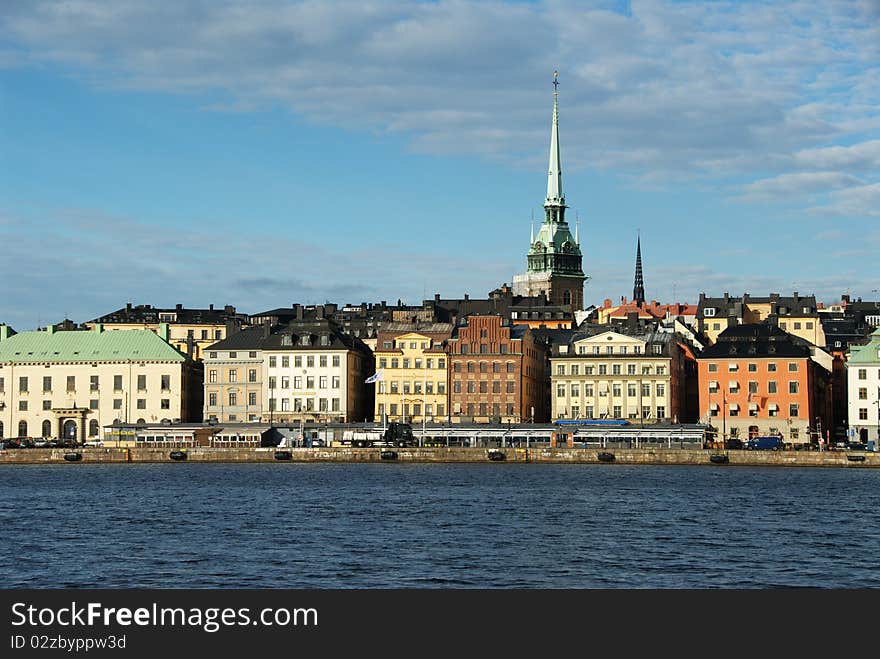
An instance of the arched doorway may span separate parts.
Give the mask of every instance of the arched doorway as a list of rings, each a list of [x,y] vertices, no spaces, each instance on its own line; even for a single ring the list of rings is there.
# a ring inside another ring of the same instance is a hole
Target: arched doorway
[[[42,438],[50,438],[52,431],[52,424],[50,420],[44,420],[42,423]]]
[[[18,425],[18,437],[28,437],[28,426],[27,421],[21,420]]]
[[[99,432],[99,424],[96,419],[92,419],[89,423],[89,437],[96,437]]]
[[[63,423],[63,438],[72,440],[76,441],[77,437],[77,425],[76,421],[72,419],[69,419]]]

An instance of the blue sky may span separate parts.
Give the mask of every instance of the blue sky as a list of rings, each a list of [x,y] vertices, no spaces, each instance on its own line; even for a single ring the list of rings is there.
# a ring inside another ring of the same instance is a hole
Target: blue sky
[[[845,292],[868,299],[880,296],[880,0],[842,2],[498,1],[368,2],[69,0],[64,2],[8,1],[0,4],[0,318],[20,331],[68,318],[82,322],[130,303],[163,306],[233,305],[247,314],[294,303],[419,302],[426,297],[482,296],[524,269],[531,217],[542,218],[552,101],[552,73],[558,69],[564,191],[571,220],[579,216],[588,305],[631,294],[636,234],[641,229],[646,296],[662,301],[695,301],[700,294],[812,293],[829,303]]]

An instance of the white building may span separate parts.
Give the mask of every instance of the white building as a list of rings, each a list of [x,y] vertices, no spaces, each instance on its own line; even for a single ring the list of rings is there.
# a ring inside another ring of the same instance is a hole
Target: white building
[[[847,373],[848,423],[851,434],[850,440],[856,440],[864,442],[874,441],[876,447],[880,447],[880,394],[880,329],[876,329],[870,336],[869,342],[864,346],[851,346],[846,365]]]

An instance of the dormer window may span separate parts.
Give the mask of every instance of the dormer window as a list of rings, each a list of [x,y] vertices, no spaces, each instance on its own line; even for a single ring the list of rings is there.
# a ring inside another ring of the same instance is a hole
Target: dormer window
[[[306,346],[310,345],[310,336],[306,334],[300,337],[300,345]]]
[[[329,346],[330,344],[330,339],[329,335],[321,335],[320,340],[320,345],[325,346]]]
[[[714,317],[715,315],[715,308],[708,308],[704,309],[704,317]]]
[[[291,346],[292,344],[292,336],[288,334],[284,334],[281,338],[282,338],[282,345],[285,346]]]

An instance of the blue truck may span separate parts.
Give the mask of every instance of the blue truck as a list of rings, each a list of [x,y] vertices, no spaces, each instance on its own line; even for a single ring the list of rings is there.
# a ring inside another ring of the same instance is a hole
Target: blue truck
[[[745,448],[751,450],[781,450],[783,447],[783,443],[781,438],[777,436],[758,436],[750,439],[745,443]]]

